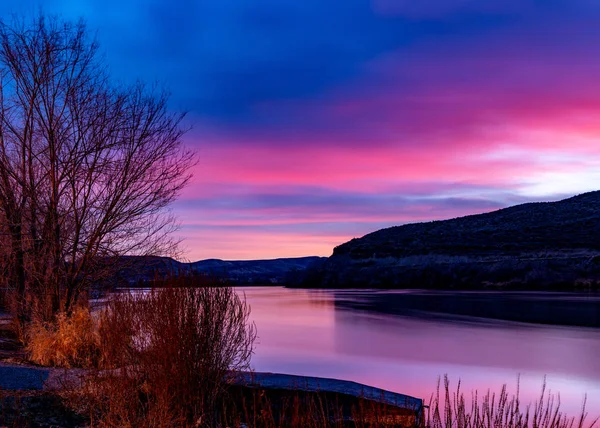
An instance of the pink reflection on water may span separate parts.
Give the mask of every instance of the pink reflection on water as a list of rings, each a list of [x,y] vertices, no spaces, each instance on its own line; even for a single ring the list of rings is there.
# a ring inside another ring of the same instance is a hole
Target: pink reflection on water
[[[459,378],[468,397],[472,389],[499,391],[502,384],[507,384],[509,392],[515,392],[519,374],[521,402],[527,403],[538,399],[544,376],[551,391],[560,393],[561,409],[573,415],[578,413],[586,393],[589,413],[600,416],[600,362],[596,356],[600,354],[600,332],[595,329],[552,326],[539,326],[510,323],[471,324],[376,314],[345,308],[339,301],[345,298],[360,299],[360,292],[339,292],[311,290],[293,290],[276,287],[241,288],[252,308],[252,317],[258,328],[258,340],[252,366],[258,371],[277,372],[351,380],[401,393],[428,399],[434,391],[439,377],[448,374],[455,385]]]

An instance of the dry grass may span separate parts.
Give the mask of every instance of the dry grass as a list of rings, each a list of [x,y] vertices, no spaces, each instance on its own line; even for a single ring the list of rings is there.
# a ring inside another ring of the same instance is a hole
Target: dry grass
[[[533,404],[523,405],[520,401],[518,390],[516,395],[510,397],[504,385],[498,394],[488,391],[484,396],[475,391],[471,393],[470,407],[461,390],[460,381],[455,392],[451,391],[448,377],[444,376],[443,392],[439,393],[441,388],[439,382],[436,394],[431,398],[425,422],[425,428],[556,428],[590,428],[596,425],[598,418],[586,423],[588,415],[583,402],[581,414],[578,418],[568,416],[560,410],[560,397],[547,393],[545,381],[542,387],[539,399]]]
[[[45,366],[64,367],[83,367],[87,368],[97,366],[100,355],[100,339],[97,324],[87,308],[77,307],[68,318],[64,313],[58,314],[54,323],[49,323],[34,321],[28,328],[26,334],[26,349],[32,362]]]

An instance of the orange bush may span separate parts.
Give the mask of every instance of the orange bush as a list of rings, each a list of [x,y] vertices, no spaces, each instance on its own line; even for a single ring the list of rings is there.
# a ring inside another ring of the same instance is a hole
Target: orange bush
[[[32,362],[45,366],[66,367],[93,367],[97,365],[100,357],[100,338],[96,322],[87,308],[77,307],[68,318],[63,312],[57,316],[55,323],[33,322],[26,330],[26,349]]]

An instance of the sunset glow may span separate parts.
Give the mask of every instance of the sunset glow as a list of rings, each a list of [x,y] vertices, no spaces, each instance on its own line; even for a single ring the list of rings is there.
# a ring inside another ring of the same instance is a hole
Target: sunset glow
[[[199,151],[193,180],[172,209],[180,219],[186,259],[251,259],[330,254],[334,246],[382,227],[484,212],[523,202],[549,200],[597,189],[600,180],[600,54],[599,6],[584,0],[529,1],[525,0],[453,1],[348,0],[344,2],[256,0],[252,1],[156,2],[100,0],[78,2],[55,0],[44,3],[47,13],[66,13],[68,18],[86,17],[97,36],[114,75],[125,83],[137,79],[164,82],[172,91],[172,108],[188,110],[186,143]],[[7,1],[0,5],[1,14],[35,12],[39,2]]]

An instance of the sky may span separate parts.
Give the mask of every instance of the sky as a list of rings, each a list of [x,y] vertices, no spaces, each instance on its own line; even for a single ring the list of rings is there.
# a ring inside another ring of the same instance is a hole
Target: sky
[[[192,261],[206,258],[253,259],[314,255],[329,256],[336,245],[386,226],[485,212],[527,201],[549,201],[600,188],[600,2],[591,0],[80,0],[3,0],[0,4],[0,17],[33,14],[40,10],[72,20],[82,17],[96,35],[114,80],[162,82],[171,90],[170,109],[189,112],[185,122],[193,128],[185,135],[185,144],[197,150],[198,160],[193,179],[172,208],[180,222],[185,258]]]

